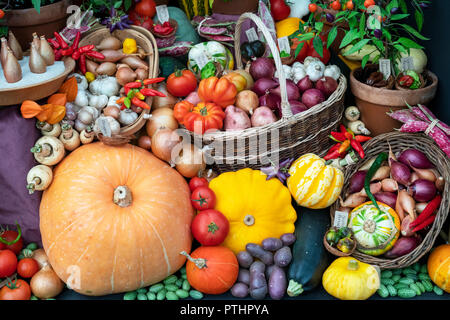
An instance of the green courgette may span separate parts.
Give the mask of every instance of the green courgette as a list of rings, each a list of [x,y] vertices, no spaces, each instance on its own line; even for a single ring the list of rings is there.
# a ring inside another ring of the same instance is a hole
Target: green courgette
[[[297,212],[297,220],[295,226],[296,241],[294,244],[292,252],[293,258],[288,270],[288,275],[289,283],[287,293],[290,296],[297,296],[304,291],[308,291],[313,289],[321,283],[322,275],[329,264],[329,254],[323,246],[323,236],[328,229],[330,224],[330,218],[328,209],[314,210],[304,208],[294,205]]]

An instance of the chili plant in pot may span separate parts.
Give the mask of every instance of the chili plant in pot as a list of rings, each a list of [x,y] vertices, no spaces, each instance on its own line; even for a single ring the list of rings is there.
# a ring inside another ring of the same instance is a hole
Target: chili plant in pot
[[[435,96],[438,81],[435,74],[426,69],[426,56],[418,40],[430,40],[420,33],[424,24],[423,11],[430,5],[431,1],[421,0],[411,0],[408,5],[405,0],[363,0],[341,1],[324,1],[312,0],[310,9],[314,12],[301,28],[309,28],[309,32],[297,36],[299,40],[308,40],[313,39],[313,45],[319,49],[323,45],[317,39],[320,33],[326,37],[326,46],[329,47],[337,42],[342,55],[346,58],[361,61],[361,67],[353,70],[350,76],[350,86],[358,107],[361,112],[361,119],[370,131],[375,135],[391,131],[401,125],[387,116],[385,112],[406,108],[405,102],[412,105],[423,104],[429,104]],[[324,34],[322,21],[324,17],[332,26],[328,33]],[[415,25],[408,24],[407,20],[413,14]],[[343,9],[335,10],[336,14],[325,11],[332,8],[338,9],[339,4]],[[340,31],[345,33],[342,40],[337,38]],[[343,21],[348,25],[348,29],[342,26]]]

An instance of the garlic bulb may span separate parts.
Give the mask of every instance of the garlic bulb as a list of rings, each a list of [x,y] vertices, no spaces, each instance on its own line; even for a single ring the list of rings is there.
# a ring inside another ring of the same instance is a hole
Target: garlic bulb
[[[102,134],[107,137],[112,137],[110,136],[115,135],[119,134],[120,130],[120,123],[116,120],[113,118],[109,116],[100,116],[95,122],[94,128],[94,132],[97,134]]]
[[[89,91],[83,90],[79,88],[77,95],[74,101],[74,104],[78,105],[83,107],[89,105],[89,101],[88,92]]]
[[[305,70],[306,71],[306,75],[308,75],[311,81],[315,82],[322,78],[324,74],[325,66],[321,61],[314,61],[309,63]]]
[[[103,109],[107,104],[108,102],[108,97],[105,95],[90,95],[89,98],[89,106],[91,106],[99,110]]]
[[[73,77],[72,76],[76,78],[78,87],[78,90],[87,90],[88,88],[88,82],[85,76],[82,75],[78,73],[74,73],[70,75],[69,76],[69,77]]]
[[[324,76],[327,76],[332,78],[336,80],[336,82],[339,78],[341,74],[341,72],[340,68],[336,65],[327,65],[324,71]]]
[[[89,89],[92,94],[101,95],[103,94],[109,97],[118,95],[119,93],[120,87],[115,77],[105,76],[99,76],[93,81],[89,84]]]
[[[127,126],[125,125],[129,125],[135,122],[138,117],[138,114],[130,109],[125,109],[120,112],[119,117],[118,119],[121,124]]]

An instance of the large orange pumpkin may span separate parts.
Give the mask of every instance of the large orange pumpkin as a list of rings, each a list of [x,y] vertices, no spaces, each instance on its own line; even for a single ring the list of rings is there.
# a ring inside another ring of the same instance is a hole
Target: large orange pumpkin
[[[428,273],[432,281],[439,287],[448,293],[450,293],[450,244],[444,244],[435,248],[431,253],[428,259],[427,264]]]
[[[218,105],[224,108],[230,105],[233,105],[236,99],[237,91],[236,86],[232,82],[225,78],[211,77],[206,79],[201,80],[199,84],[198,93],[200,100],[206,102],[213,102]]]
[[[199,291],[208,294],[221,294],[229,290],[237,280],[239,268],[237,259],[234,253],[226,247],[222,246],[201,246],[192,252],[186,264],[186,271],[187,279],[192,286]]]
[[[86,144],[75,150],[56,167],[52,184],[43,194],[40,209],[40,227],[43,245],[52,266],[59,277],[76,291],[86,295],[103,295],[134,290],[160,281],[180,268],[185,263],[185,257],[180,255],[180,251],[190,251],[192,240],[190,225],[193,218],[193,209],[190,202],[190,192],[187,183],[179,173],[144,149],[130,145],[110,147],[100,143]]]

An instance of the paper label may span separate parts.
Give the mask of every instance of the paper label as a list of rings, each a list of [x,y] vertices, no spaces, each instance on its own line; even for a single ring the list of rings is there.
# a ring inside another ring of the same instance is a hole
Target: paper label
[[[286,37],[278,38],[278,42],[280,53],[284,51],[285,53],[290,54],[290,49],[289,40],[287,36],[284,36]]]
[[[156,11],[158,19],[160,22],[161,23],[165,23],[163,22],[169,21],[169,11],[168,13],[167,5],[160,5],[156,7]]]
[[[97,124],[103,136],[110,137],[111,137],[111,129],[109,123],[106,119],[102,118],[100,118],[99,120],[98,118]]]
[[[379,69],[382,74],[383,72],[384,78],[385,80],[389,78],[391,74],[391,61],[388,59],[380,59],[379,62]]]
[[[348,226],[347,225],[348,218],[348,214],[347,212],[339,211],[335,211],[334,220],[333,226],[339,228]]]
[[[195,59],[197,66],[198,64],[199,70],[202,70],[205,65],[209,62],[205,54],[203,53],[196,57]]]
[[[253,28],[251,28],[247,30],[246,31],[246,35],[249,42],[251,42],[259,40],[257,33],[256,34],[255,28],[251,27]]]
[[[401,60],[401,65],[402,71],[414,70],[414,62],[413,57],[409,57],[409,56],[407,57],[403,57]]]

